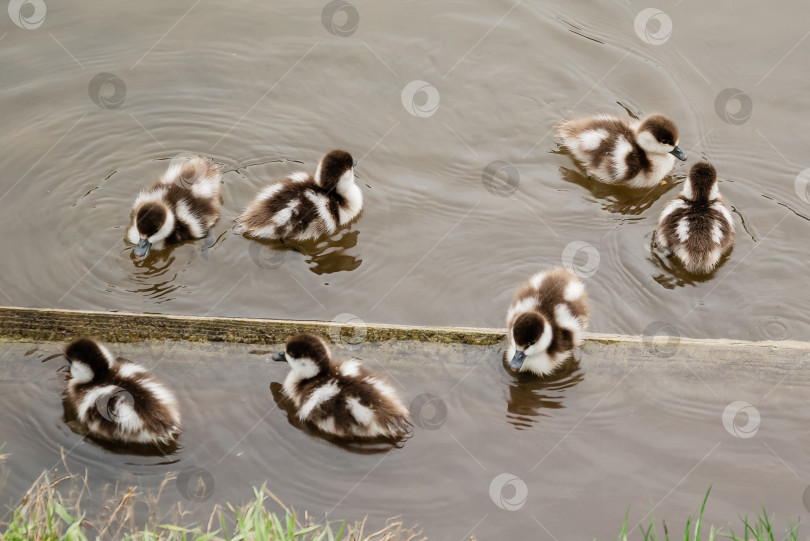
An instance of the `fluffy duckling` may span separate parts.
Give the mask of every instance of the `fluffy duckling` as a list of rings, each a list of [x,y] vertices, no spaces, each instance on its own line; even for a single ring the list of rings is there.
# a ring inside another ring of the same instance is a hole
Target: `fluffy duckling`
[[[339,227],[349,223],[357,217],[362,209],[362,193],[355,182],[354,168],[356,162],[349,153],[341,150],[332,150],[321,159],[314,175],[303,172],[293,173],[261,190],[237,220],[242,232],[255,237],[267,239],[290,239],[303,241],[333,234]]]
[[[581,345],[584,331],[588,324],[589,308],[584,284],[569,270],[560,267],[536,273],[518,289],[507,314],[508,346],[505,357],[512,371],[531,372],[537,375],[548,375],[561,365],[576,346]]]
[[[687,155],[678,147],[679,135],[676,125],[668,118],[659,114],[653,114],[640,121],[634,119],[626,120],[607,115],[602,115],[566,121],[557,127],[558,135],[590,175],[605,183],[622,185],[634,188],[652,187],[657,184],[674,168],[675,158],[685,161]]]
[[[326,343],[319,337],[309,334],[301,334],[288,340],[285,350],[274,355],[274,361],[288,361],[291,369],[283,384],[283,392],[293,402],[300,420],[312,424],[324,432],[343,438],[379,438],[400,439],[410,434],[412,427],[408,411],[401,402],[394,388],[382,378],[370,372],[355,359],[340,363],[333,361]]]
[[[65,394],[65,401],[76,423],[90,435],[98,439],[125,444],[160,444],[165,445],[173,443],[181,430],[179,413],[176,400],[172,393],[148,371],[139,365],[123,359],[115,359],[104,346],[89,338],[79,338],[68,345],[64,353],[70,364]]]
[[[735,231],[731,214],[719,192],[716,171],[713,166],[705,162],[699,162],[692,167],[682,190],[678,197],[667,203],[659,217],[655,238],[657,245],[666,251],[668,257],[674,254],[679,258],[689,272],[698,273],[708,273],[712,271],[722,256],[733,244]]]
[[[146,257],[150,249],[161,250],[168,244],[175,244],[188,240],[204,238],[220,216],[220,188],[221,174],[218,166],[209,159],[199,156],[195,156],[186,161],[173,159],[167,170],[159,180],[149,188],[141,192],[136,199],[131,214],[131,224],[127,232],[127,240],[136,245],[133,252],[137,258],[142,259]]]

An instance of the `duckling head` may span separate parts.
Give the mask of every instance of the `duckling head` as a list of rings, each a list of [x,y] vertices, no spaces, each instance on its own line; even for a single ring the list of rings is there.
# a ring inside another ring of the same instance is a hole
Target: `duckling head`
[[[515,371],[520,371],[527,357],[544,354],[550,345],[552,337],[552,331],[551,327],[543,315],[536,311],[529,311],[521,314],[517,317],[512,328],[512,336],[516,351],[513,357],[509,362],[510,370]]]
[[[707,201],[718,196],[716,170],[712,165],[706,162],[700,162],[691,167],[683,188],[682,195],[688,199],[694,201]]]
[[[276,353],[273,357],[273,361],[285,361],[289,363],[292,371],[301,379],[309,379],[329,370],[331,358],[328,347],[322,339],[314,335],[305,333],[293,337],[288,340],[284,352]]]
[[[153,244],[164,240],[171,234],[174,229],[175,223],[175,215],[163,201],[147,201],[141,205],[137,210],[135,220],[135,225],[140,237],[139,242],[133,251],[135,255],[139,260],[145,258]]]
[[[678,129],[670,119],[660,114],[653,114],[644,119],[638,129],[638,142],[645,152],[653,154],[671,154],[683,162],[687,159],[685,153],[678,147],[679,137]]]
[[[351,186],[354,182],[354,168],[357,164],[349,152],[341,150],[333,150],[324,156],[321,160],[315,173],[315,180],[318,185],[329,191],[333,190],[340,192]]]
[[[89,338],[79,338],[70,343],[65,350],[65,355],[70,364],[70,380],[78,384],[101,381],[109,374],[111,366],[115,363],[115,359],[104,346]]]

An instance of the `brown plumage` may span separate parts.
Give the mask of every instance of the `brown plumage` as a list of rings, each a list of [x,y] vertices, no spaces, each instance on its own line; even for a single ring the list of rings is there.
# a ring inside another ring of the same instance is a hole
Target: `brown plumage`
[[[283,393],[293,402],[300,420],[309,423],[324,432],[343,438],[385,438],[400,439],[410,434],[412,427],[408,411],[402,403],[393,387],[383,378],[370,372],[355,359],[340,363],[332,360],[327,344],[319,337],[309,334],[301,334],[288,340],[284,353],[279,353],[274,356],[275,361],[288,361],[291,369],[283,384]]]
[[[146,369],[125,359],[115,359],[105,347],[89,338],[80,338],[70,343],[64,353],[71,364],[64,396],[66,419],[93,437],[112,442],[128,444],[171,444],[181,431],[180,418],[175,398],[169,390]]]
[[[293,173],[261,190],[237,220],[240,228],[246,234],[257,238],[307,240],[333,234],[339,228],[356,219],[362,209],[362,193],[356,184],[353,169],[355,163],[350,153],[336,149],[324,156],[320,162],[314,176],[303,172]]]
[[[584,284],[569,270],[559,267],[550,270],[538,272],[517,290],[507,314],[508,344],[505,359],[513,371],[529,371],[539,375],[552,373],[582,341],[582,335],[588,323],[589,311],[587,295]]]
[[[178,159],[173,161],[160,179],[139,194],[133,206],[127,236],[127,240],[136,245],[135,253],[137,257],[145,257],[150,249],[159,250],[168,245],[205,237],[210,229],[220,217],[220,188],[221,174],[219,168],[212,160],[199,156],[195,156],[185,161]]]
[[[699,162],[692,167],[682,190],[678,197],[667,203],[660,216],[655,236],[656,244],[667,252],[667,256],[676,255],[687,270],[694,273],[708,273],[713,270],[724,253],[728,251],[733,244],[735,231],[731,214],[719,191],[715,167],[705,162]]]
[[[661,114],[652,114],[641,121],[622,119],[607,115],[602,115],[565,121],[557,127],[558,135],[590,175],[605,183],[618,184],[636,188],[654,186],[674,168],[675,158],[686,160],[685,155],[678,146],[679,134],[676,126],[671,120]]]

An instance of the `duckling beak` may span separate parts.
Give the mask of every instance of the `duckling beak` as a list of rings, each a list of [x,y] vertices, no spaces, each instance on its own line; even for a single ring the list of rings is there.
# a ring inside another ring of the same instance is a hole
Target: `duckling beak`
[[[684,152],[677,146],[675,146],[673,150],[669,152],[669,153],[673,155],[677,158],[682,161],[686,161],[688,159],[687,158]]]
[[[353,159],[353,167],[356,167],[358,165],[358,161],[355,159]]]
[[[286,357],[285,352],[278,352],[273,355],[272,360],[276,362],[285,362],[287,361]]]
[[[526,356],[525,352],[521,351],[517,351],[509,363],[509,366],[512,371],[519,371],[522,367]]]
[[[148,253],[150,249],[152,244],[145,238],[141,238],[138,244],[133,251],[136,258],[141,259],[145,258]]]

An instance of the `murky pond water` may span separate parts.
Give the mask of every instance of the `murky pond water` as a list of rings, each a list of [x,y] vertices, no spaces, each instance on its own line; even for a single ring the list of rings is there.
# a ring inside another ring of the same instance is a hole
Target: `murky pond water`
[[[335,4],[290,2],[46,3],[31,0],[14,21],[0,13],[0,157],[1,305],[327,320],[352,316],[368,322],[500,326],[514,287],[539,267],[569,262],[586,277],[593,303],[591,331],[634,334],[666,324],[681,336],[808,340],[810,289],[804,287],[810,225],[807,54],[805,6],[680,2],[660,13],[639,2],[582,5],[569,2],[358,2],[335,11]],[[58,345],[4,345],[0,379],[0,440],[10,454],[0,500],[13,503],[41,471],[57,463],[63,447],[73,469],[88,468],[97,485],[116,480],[154,489],[168,472],[194,466],[208,470],[217,483],[213,499],[193,506],[194,518],[207,518],[211,502],[242,501],[264,480],[289,505],[336,517],[383,519],[401,513],[433,538],[613,538],[629,504],[637,521],[654,505],[656,516],[682,518],[714,486],[707,519],[717,522],[764,505],[786,518],[808,517],[801,498],[809,476],[806,358],[791,358],[802,369],[790,373],[776,353],[773,367],[736,364],[718,368],[699,356],[649,364],[649,353],[615,359],[609,349],[583,353],[581,369],[553,382],[517,381],[501,370],[497,348],[436,349],[414,345],[369,345],[360,353],[371,366],[389,371],[407,402],[446,408],[446,421],[434,427],[427,419],[403,449],[365,455],[316,438],[290,425],[268,386],[283,379],[283,368],[241,346],[204,347],[183,343],[127,346],[121,353],[153,364],[169,353],[159,372],[180,394],[186,426],[181,450],[170,459],[113,454],[75,436],[61,421],[61,379],[52,362],[38,363]],[[230,233],[232,221],[258,189],[284,172],[314,168],[320,155],[342,147],[355,155],[366,208],[358,222],[334,237],[295,251],[254,243]],[[584,176],[550,131],[561,118],[601,111],[623,116],[662,111],[676,120],[690,162],[677,165],[666,184],[648,192],[630,193],[596,184]],[[184,244],[137,264],[123,238],[132,200],[182,151],[207,154],[223,165],[223,216],[208,240]],[[735,249],[717,273],[697,281],[649,251],[657,215],[699,158],[715,164],[738,231]],[[754,438],[736,438],[723,428],[722,412],[733,400],[755,404],[763,420]],[[527,501],[515,512],[509,508],[523,482]],[[502,484],[500,508],[489,492]]]
[[[169,457],[143,457],[109,452],[71,432],[61,420],[62,359],[40,362],[58,351],[58,344],[11,344],[0,348],[0,433],[10,457],[0,469],[0,502],[15,503],[41,471],[61,464],[60,447],[72,472],[88,470],[91,489],[111,482],[143,492],[156,491],[168,472],[205,471],[213,488],[205,502],[192,501],[175,482],[163,489],[164,506],[180,500],[190,512],[183,523],[206,522],[215,503],[248,501],[252,487],[265,483],[287,505],[333,519],[370,517],[372,527],[399,513],[408,524],[419,524],[430,539],[614,539],[629,505],[631,527],[650,511],[678,531],[710,485],[713,489],[705,519],[721,526],[740,513],[752,515],[763,505],[777,514],[779,524],[810,517],[801,500],[810,475],[806,454],[810,442],[806,396],[810,380],[805,351],[763,352],[758,361],[730,350],[703,350],[682,346],[675,351],[656,351],[648,347],[589,344],[566,373],[550,382],[516,379],[501,366],[499,347],[445,346],[412,343],[368,344],[356,352],[337,349],[339,359],[355,353],[371,368],[389,376],[414,414],[416,434],[400,448],[374,453],[335,445],[291,425],[273,393],[286,374],[286,365],[272,362],[266,352],[243,345],[203,345],[179,342],[113,346],[114,352],[151,366],[178,394],[185,427],[178,452]],[[740,406],[728,413],[731,402],[746,402],[759,416],[752,425]]]
[[[801,172],[808,166],[806,134],[810,97],[807,91],[805,24],[787,5],[778,10],[726,2],[709,8],[690,0],[657,13],[638,2],[598,5],[489,1],[472,7],[462,2],[356,3],[335,11],[335,4],[204,1],[158,4],[49,3],[43,21],[34,11],[40,0],[24,5],[21,20],[0,17],[0,108],[3,118],[0,193],[0,251],[4,254],[0,302],[11,305],[330,320],[345,312],[375,322],[500,326],[514,286],[541,266],[559,264],[567,257],[587,275],[594,304],[592,330],[638,334],[655,321],[668,321],[682,336],[774,339],[810,337],[809,292],[801,280],[807,262],[810,200]],[[231,234],[232,221],[262,185],[298,167],[313,170],[320,155],[334,147],[348,148],[359,160],[358,174],[367,206],[354,226],[302,252],[273,250]],[[630,194],[591,183],[559,146],[550,130],[563,117],[600,111],[621,115],[662,111],[676,120],[690,161],[677,166],[666,185],[647,193]],[[133,197],[181,152],[205,153],[223,164],[224,213],[208,242],[189,243],[138,264],[123,239]],[[737,243],[728,261],[706,281],[691,278],[648,251],[658,212],[677,191],[690,164],[705,157],[719,169],[722,191],[735,209]]]

